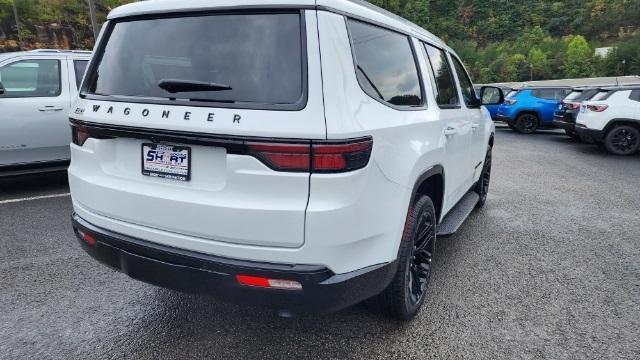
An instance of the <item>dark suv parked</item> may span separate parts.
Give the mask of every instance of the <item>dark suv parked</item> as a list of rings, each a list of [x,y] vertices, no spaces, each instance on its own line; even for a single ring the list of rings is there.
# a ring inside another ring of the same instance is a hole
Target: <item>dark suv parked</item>
[[[556,127],[565,130],[566,134],[572,138],[577,140],[581,137],[576,133],[575,128],[576,119],[580,110],[581,103],[592,98],[594,96],[600,91],[595,87],[581,87],[579,88],[574,88],[571,93],[564,98],[562,102],[558,106],[554,115],[553,124]]]

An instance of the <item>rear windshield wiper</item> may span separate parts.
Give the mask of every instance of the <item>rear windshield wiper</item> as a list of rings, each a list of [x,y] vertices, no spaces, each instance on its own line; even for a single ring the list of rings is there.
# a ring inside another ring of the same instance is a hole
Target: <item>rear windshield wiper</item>
[[[169,79],[163,79],[158,82],[158,86],[163,89],[170,93],[189,92],[212,91],[221,91],[232,90],[231,86],[225,84],[221,84],[209,82],[205,82],[189,80]]]

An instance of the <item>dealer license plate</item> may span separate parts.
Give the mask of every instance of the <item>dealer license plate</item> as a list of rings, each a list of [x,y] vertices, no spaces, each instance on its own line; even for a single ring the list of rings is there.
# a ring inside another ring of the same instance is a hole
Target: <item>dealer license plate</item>
[[[144,143],[142,146],[142,174],[147,176],[171,179],[182,181],[189,181],[191,173],[191,149],[188,147],[160,144]]]

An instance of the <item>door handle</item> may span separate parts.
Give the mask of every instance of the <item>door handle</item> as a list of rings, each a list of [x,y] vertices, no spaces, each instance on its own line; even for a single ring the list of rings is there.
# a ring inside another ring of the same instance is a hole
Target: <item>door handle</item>
[[[459,129],[449,126],[446,129],[445,127],[444,134],[446,136],[452,136],[456,134],[457,134],[458,130]]]
[[[49,106],[45,106],[38,109],[40,112],[59,111],[65,110],[64,109],[63,107]]]

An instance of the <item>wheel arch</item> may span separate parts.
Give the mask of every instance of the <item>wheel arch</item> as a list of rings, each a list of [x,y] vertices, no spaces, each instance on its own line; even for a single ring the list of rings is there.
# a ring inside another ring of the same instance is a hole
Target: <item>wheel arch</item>
[[[635,119],[623,118],[616,118],[611,120],[610,120],[604,128],[602,133],[606,134],[612,129],[617,126],[621,125],[625,125],[632,126],[634,127],[640,131],[640,120]]]
[[[516,119],[522,115],[525,114],[531,114],[536,116],[538,120],[538,122],[539,124],[542,120],[541,114],[539,111],[531,109],[523,109],[525,110],[521,110],[516,114],[515,119]]]
[[[419,176],[414,185],[411,198],[411,202],[413,202],[418,194],[429,196],[433,202],[436,213],[437,222],[439,222],[442,212],[442,207],[444,202],[445,176],[444,167],[441,165],[435,165],[427,170],[421,175]]]

